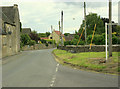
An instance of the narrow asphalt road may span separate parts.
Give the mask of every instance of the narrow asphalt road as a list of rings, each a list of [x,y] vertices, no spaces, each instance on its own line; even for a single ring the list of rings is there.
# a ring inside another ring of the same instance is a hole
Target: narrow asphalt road
[[[3,87],[118,87],[118,76],[92,72],[82,71],[77,69],[73,69],[69,67],[63,66],[59,64],[55,61],[55,59],[52,54],[52,50],[54,49],[44,49],[46,50],[29,51],[25,51],[17,55],[2,59],[6,61],[8,60],[9,61],[4,64],[3,65],[3,70],[2,74],[3,82]]]

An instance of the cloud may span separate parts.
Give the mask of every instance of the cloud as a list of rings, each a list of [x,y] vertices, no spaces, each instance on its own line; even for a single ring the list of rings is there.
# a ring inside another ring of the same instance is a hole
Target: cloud
[[[63,10],[64,12],[64,32],[68,32],[73,33],[75,28],[77,30],[78,30],[81,24],[83,19],[84,19],[83,8],[83,2],[78,2],[78,0],[77,0],[73,2],[64,2],[60,1],[58,2],[54,2],[54,0],[49,0],[52,2],[48,2],[46,1],[48,0],[44,0],[47,2],[43,2],[37,0],[33,1],[29,0],[30,1],[24,0],[25,1],[15,0],[3,0],[5,1],[1,4],[4,5],[14,5],[12,4],[17,3],[19,7],[20,18],[22,23],[23,28],[24,27],[29,27],[33,29],[31,30],[35,30],[39,32],[44,32],[49,31],[51,32],[50,26],[53,25],[54,29],[58,30],[58,22],[61,18],[60,12]],[[97,13],[102,17],[108,17],[108,3],[104,3],[102,2],[98,3],[93,2],[89,3],[87,1],[87,13],[88,15],[90,11],[91,12]],[[117,17],[118,13],[118,7],[116,3],[117,2],[113,3],[113,9],[114,13],[113,14],[113,19],[116,23],[118,21]],[[72,19],[75,18],[75,20]]]

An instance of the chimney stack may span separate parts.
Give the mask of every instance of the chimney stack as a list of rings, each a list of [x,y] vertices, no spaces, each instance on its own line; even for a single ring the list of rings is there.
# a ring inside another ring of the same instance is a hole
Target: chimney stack
[[[18,5],[16,4],[14,4],[14,8],[18,8]]]

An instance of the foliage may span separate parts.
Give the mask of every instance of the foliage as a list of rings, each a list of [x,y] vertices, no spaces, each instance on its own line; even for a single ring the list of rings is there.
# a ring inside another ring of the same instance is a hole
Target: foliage
[[[94,35],[92,42],[92,44],[99,45],[105,45],[105,34],[100,35],[96,34],[97,35]],[[92,35],[89,35],[87,38],[88,45],[89,44],[91,44]]]
[[[45,39],[47,43],[48,42],[50,44],[54,44],[52,43],[56,44],[55,40],[49,39]]]
[[[64,33],[65,36],[67,36],[71,33]]]
[[[40,41],[40,39],[36,31],[32,31],[30,34],[30,37],[31,39],[36,41],[37,44],[39,39]]]
[[[48,43],[45,44],[47,48],[49,45]]]
[[[96,23],[96,28],[95,33],[97,34],[101,34],[105,32],[105,30],[103,22],[100,17],[101,16],[99,16],[95,13],[90,13],[90,14],[86,16],[86,25],[87,35],[92,35],[93,33],[94,27]],[[77,34],[80,35],[82,32],[84,25],[84,21],[85,23],[84,19],[83,22]],[[83,33],[82,38],[84,41],[84,36],[85,36]]]
[[[46,32],[46,33],[47,38],[50,34],[50,32]]]
[[[105,27],[105,23],[109,23],[109,19],[107,18],[101,18],[104,24],[104,28]],[[117,32],[117,27],[118,26],[114,25],[112,27],[112,33]],[[115,23],[113,20],[112,23]]]
[[[92,41],[92,44],[99,45],[105,45],[105,33],[101,34],[103,35],[95,34]],[[112,37],[112,44],[120,44],[120,38],[119,38],[113,34]],[[89,44],[91,44],[92,35],[89,35],[87,38],[88,45]],[[108,42],[108,41],[107,40],[107,42]]]
[[[41,37],[47,37],[46,34],[47,33],[38,33],[38,36]]]
[[[46,43],[46,40],[42,39],[41,40],[42,43]]]
[[[70,41],[65,41],[64,44],[64,46],[68,45],[72,45],[72,42]]]
[[[115,31],[119,34],[116,35],[120,36],[120,25],[117,26],[117,31]]]
[[[70,42],[72,42],[72,45],[77,45],[77,44],[79,40],[78,39],[74,39]],[[78,45],[84,45],[86,43],[81,39]]]
[[[28,44],[31,39],[28,34],[21,34],[21,39],[20,37],[21,42],[21,46],[28,45]]]
[[[35,45],[36,43],[36,41],[32,40],[31,40],[27,43],[31,46],[31,45]]]
[[[78,39],[74,39],[71,41],[65,41],[64,43],[65,47],[67,45],[77,45],[77,44],[79,40]],[[78,45],[84,45],[86,43],[82,40],[81,39]]]
[[[120,44],[120,37],[114,36],[112,38],[112,44]]]

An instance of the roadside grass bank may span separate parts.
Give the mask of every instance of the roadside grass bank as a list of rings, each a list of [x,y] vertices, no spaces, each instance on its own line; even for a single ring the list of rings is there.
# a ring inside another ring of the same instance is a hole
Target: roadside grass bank
[[[80,69],[93,71],[105,73],[115,74],[119,74],[120,70],[120,67],[117,67],[120,65],[118,65],[120,62],[120,60],[118,60],[120,57],[120,52],[114,52],[112,53],[113,57],[109,58],[107,62],[105,63],[100,63],[100,61],[104,61],[106,56],[105,57],[105,52],[91,52],[75,53],[71,53],[64,50],[55,49],[54,51],[53,49],[53,53],[59,63],[61,64],[70,66],[74,68]]]

